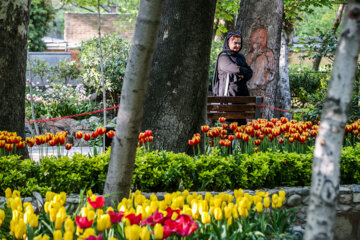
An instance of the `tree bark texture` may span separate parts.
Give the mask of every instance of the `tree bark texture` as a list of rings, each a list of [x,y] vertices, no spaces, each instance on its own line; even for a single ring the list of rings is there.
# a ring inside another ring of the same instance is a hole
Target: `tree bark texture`
[[[15,132],[24,139],[25,137],[25,100],[26,70],[27,51],[28,31],[30,8],[30,0],[1,0],[0,3],[0,85],[0,100],[1,104],[0,119],[0,130]],[[25,147],[21,154],[25,157],[28,157],[28,153]]]
[[[104,190],[105,194],[111,193],[110,200],[118,200],[128,196],[132,182],[132,177],[141,122],[143,114],[143,110],[152,59],[154,50],[156,45],[156,41],[163,3],[163,0],[142,0],[140,6],[136,24],[134,37],[132,43],[130,54],[126,69],[124,82],[117,119],[116,134],[113,140],[108,172]]]
[[[339,191],[340,157],[344,134],[344,129],[346,122],[352,95],[354,76],[357,66],[357,61],[360,50],[360,0],[354,0],[348,2],[346,9],[345,17],[336,54],[330,82],[322,113],[319,133],[315,143],[310,200],[307,216],[307,221],[305,237],[306,240],[321,239],[333,239],[333,232],[336,213],[336,204]]]
[[[144,111],[144,117],[142,126],[142,130],[151,129],[155,138],[151,144],[154,149],[161,149],[178,152],[183,152],[189,150],[188,140],[195,133],[200,131],[200,126],[205,123],[206,115],[206,103],[208,91],[210,52],[216,0],[166,0],[159,33],[157,47],[154,56]]]
[[[241,50],[247,59],[247,62],[254,72],[252,77],[247,84],[251,96],[263,96],[264,104],[271,107],[275,107],[276,92],[279,75],[279,60],[281,40],[281,31],[283,11],[283,0],[264,0],[260,1],[242,0],[240,6],[237,22],[235,29],[242,32],[243,40],[243,48]],[[274,110],[269,108],[262,108],[262,117],[269,119],[274,117]]]
[[[281,34],[281,46],[279,64],[279,68],[280,78],[278,83],[278,87],[280,94],[279,94],[281,98],[280,100],[282,109],[289,110],[291,109],[291,97],[290,88],[289,69],[288,60],[289,52],[289,48],[288,46],[291,36],[284,31],[286,30],[283,30]],[[288,112],[283,112],[282,115],[287,118],[292,119],[292,114]]]

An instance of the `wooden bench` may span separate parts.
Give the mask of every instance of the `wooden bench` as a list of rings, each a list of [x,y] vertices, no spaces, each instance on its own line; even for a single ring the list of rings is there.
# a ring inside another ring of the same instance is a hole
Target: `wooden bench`
[[[225,97],[223,96],[219,97],[209,96],[207,103],[207,119],[217,119],[220,117],[224,117],[227,119],[256,119],[261,117],[260,108],[254,105],[262,105],[262,97],[257,96],[255,97],[244,96],[232,97]]]

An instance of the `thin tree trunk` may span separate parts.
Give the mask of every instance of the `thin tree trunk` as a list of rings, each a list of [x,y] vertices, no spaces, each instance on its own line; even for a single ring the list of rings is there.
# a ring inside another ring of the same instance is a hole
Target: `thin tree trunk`
[[[0,5],[0,91],[0,100],[1,104],[0,119],[0,130],[15,132],[24,139],[25,137],[25,106],[26,66],[27,52],[28,30],[30,7],[30,0],[1,0]],[[28,158],[28,152],[26,147],[20,152],[23,157]]]
[[[32,120],[35,121],[36,121],[36,118],[34,106],[33,92],[32,83],[32,66],[30,56],[28,53],[28,57],[29,73],[29,80],[30,98],[30,103],[32,116]],[[40,135],[39,129],[37,123],[38,122],[34,122],[34,126],[36,134],[36,135]]]
[[[104,108],[103,115],[103,126],[105,127],[107,122],[106,115],[106,110],[105,112],[106,106],[106,99],[105,82],[104,78],[103,61],[102,47],[101,30],[101,21],[100,4],[100,0],[97,1],[98,19],[98,30],[99,48],[100,65],[101,73],[102,92],[103,98],[103,110]],[[105,134],[102,136],[103,140],[103,151],[105,151]]]
[[[349,1],[335,59],[329,87],[323,109],[319,133],[315,143],[314,158],[312,170],[312,178],[310,198],[310,202],[307,214],[307,221],[305,237],[306,240],[321,239],[333,239],[333,234],[336,212],[336,206],[339,190],[340,161],[340,157],[344,134],[344,129],[346,122],[352,95],[354,76],[357,66],[357,61],[360,50],[360,0]]]
[[[278,88],[280,93],[281,99],[281,103],[282,109],[291,110],[291,96],[290,89],[289,68],[288,63],[289,49],[288,45],[290,37],[288,33],[283,29],[281,36],[281,48],[280,53],[279,66],[280,78],[278,84]],[[292,119],[292,114],[287,112],[283,112],[283,116]]]
[[[145,98],[148,82],[152,58],[156,43],[156,39],[162,10],[163,0],[141,0],[139,11],[136,24],[135,33],[132,43],[130,55],[126,69],[124,83],[121,98],[121,102],[117,118],[116,134],[113,140],[110,161],[104,190],[104,194],[111,193],[110,199],[114,200],[118,200],[129,195],[131,185],[137,145],[139,132],[142,118]]]
[[[191,150],[188,141],[194,133],[199,132],[202,124],[205,124],[206,116],[206,102],[208,91],[210,51],[216,0],[166,0],[164,7],[164,14],[162,18],[156,51],[155,52],[150,76],[149,89],[146,100],[142,130],[150,129],[153,131],[154,139],[151,145],[154,149],[161,149],[178,152],[185,152]]]
[[[263,104],[270,107],[261,109],[263,118],[269,119],[274,117],[274,111],[271,107],[275,107],[277,89],[279,77],[279,60],[281,40],[281,30],[284,4],[282,0],[265,0],[261,1],[245,0],[241,0],[236,26],[235,29],[241,31],[243,35],[243,46],[242,51],[247,59],[247,62],[253,70],[253,76],[247,83],[249,91],[251,96],[263,96]]]
[[[337,11],[335,20],[332,28],[333,34],[336,34],[337,29],[341,22],[342,15],[344,8],[345,4],[341,3],[343,4],[340,4]],[[319,69],[322,58],[322,55],[319,55],[315,57],[313,64],[313,69],[316,71],[320,70]],[[322,42],[322,47],[324,47],[324,45]]]

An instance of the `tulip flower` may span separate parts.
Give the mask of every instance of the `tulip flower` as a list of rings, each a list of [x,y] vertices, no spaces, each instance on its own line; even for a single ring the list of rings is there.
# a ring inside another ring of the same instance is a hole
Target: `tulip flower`
[[[164,229],[162,225],[160,224],[156,224],[154,228],[154,235],[155,239],[163,239],[164,231]]]
[[[206,125],[202,125],[204,126],[201,126],[201,131],[205,133],[209,131],[210,127],[211,126]]]
[[[5,149],[8,151],[12,151],[14,146],[13,144],[5,144]]]
[[[72,148],[72,144],[67,143],[65,146],[65,148],[66,150],[70,150]]]
[[[92,138],[95,139],[98,137],[98,133],[95,131],[96,132],[92,132],[91,135]]]
[[[79,131],[75,133],[77,134],[75,135],[77,139],[81,139],[83,136],[83,132]]]
[[[94,209],[98,209],[102,208],[105,202],[105,198],[102,196],[100,196],[92,195],[96,197],[96,198],[97,199],[93,200],[92,201],[93,197],[89,197],[87,198],[89,203]]]
[[[75,221],[77,225],[80,229],[84,229],[88,228],[92,225],[93,221],[94,220],[89,221],[87,217],[84,217],[76,216]]]
[[[220,117],[219,120],[220,123],[224,123],[226,120],[226,118],[224,117]]]
[[[115,131],[111,130],[107,132],[106,135],[108,138],[113,138],[115,134]]]
[[[87,133],[83,135],[83,139],[86,141],[89,141],[91,137],[92,136],[88,133]]]
[[[121,211],[117,213],[116,213],[113,211],[108,211],[108,213],[110,216],[111,223],[113,224],[121,222],[122,219],[124,215],[124,213],[125,212]]]
[[[130,224],[139,224],[142,218],[142,216],[141,218],[142,214],[136,215],[133,213],[130,214],[126,216],[125,216],[128,220],[129,218]]]
[[[152,136],[152,131],[150,130],[146,130],[145,133],[146,138],[147,137]]]

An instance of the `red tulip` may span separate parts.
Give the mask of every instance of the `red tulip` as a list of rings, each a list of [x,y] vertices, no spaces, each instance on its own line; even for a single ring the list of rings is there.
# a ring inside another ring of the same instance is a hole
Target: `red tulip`
[[[83,139],[86,141],[89,141],[91,137],[92,136],[88,133],[87,133],[83,135]]]
[[[256,147],[255,146],[254,150],[256,153],[260,150]]]
[[[108,138],[113,138],[115,134],[115,131],[111,130],[107,132],[106,135]]]
[[[65,146],[65,148],[66,150],[70,150],[72,148],[72,144],[67,143]]]
[[[222,127],[223,129],[227,129],[228,128],[228,124],[224,124],[226,123],[222,124]]]
[[[91,227],[91,226],[93,222],[93,220],[89,221],[87,218],[87,217],[76,216],[75,221],[78,227],[82,229],[85,229]]]
[[[102,239],[103,234],[102,233],[100,234],[96,237],[97,236],[90,236],[85,239],[86,240],[102,240],[103,238]]]
[[[352,130],[352,126],[350,125],[346,125],[345,129],[347,132],[351,132]]]
[[[6,141],[4,140],[0,140],[0,148],[4,148],[6,143]]]
[[[128,219],[129,219],[131,225],[134,224],[139,224],[141,220],[142,216],[141,214],[137,215],[136,215],[133,213],[130,214],[126,216],[124,216]]]
[[[229,135],[228,138],[228,140],[233,141],[235,137],[234,135]]]
[[[234,122],[230,124],[229,128],[233,131],[235,131],[238,126],[238,123],[236,122]]]
[[[76,133],[76,137],[77,139],[81,139],[83,136],[83,132],[79,131],[77,132]]]
[[[144,134],[145,134],[146,137],[148,137],[152,136],[152,131],[150,130],[146,130]]]
[[[106,132],[106,128],[104,127],[100,127],[96,128],[96,133],[99,135],[104,135]]]
[[[102,208],[105,202],[105,198],[103,196],[99,196],[94,200],[96,201],[92,201],[90,197],[87,198],[90,205],[95,209],[97,209]]]
[[[121,211],[117,213],[113,212],[114,211],[109,211],[108,213],[110,217],[112,225],[113,224],[121,222],[122,219],[124,215],[124,213],[125,212]]]
[[[255,141],[254,139],[254,143],[257,147],[258,146],[261,144],[261,140],[260,139],[256,139]]]
[[[96,131],[91,133],[91,137],[94,139],[98,137],[98,133]]]
[[[189,145],[191,146],[195,146],[196,144],[194,139],[190,139],[192,140],[188,140]]]
[[[148,139],[149,142],[153,141],[153,136],[149,136]]]
[[[219,120],[220,123],[224,123],[226,120],[226,118],[224,117],[220,117]]]

